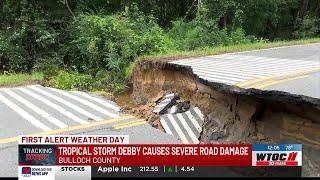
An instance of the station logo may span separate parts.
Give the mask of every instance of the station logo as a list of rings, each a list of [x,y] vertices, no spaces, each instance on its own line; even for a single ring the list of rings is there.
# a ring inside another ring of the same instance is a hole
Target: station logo
[[[302,164],[302,148],[301,144],[289,144],[269,145],[255,144],[254,146],[253,144],[252,161],[252,165],[255,166],[301,166]]]

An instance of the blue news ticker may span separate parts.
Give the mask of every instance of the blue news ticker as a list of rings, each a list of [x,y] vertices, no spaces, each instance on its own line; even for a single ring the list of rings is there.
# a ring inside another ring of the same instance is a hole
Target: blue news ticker
[[[252,151],[302,151],[302,144],[253,144],[252,147]]]

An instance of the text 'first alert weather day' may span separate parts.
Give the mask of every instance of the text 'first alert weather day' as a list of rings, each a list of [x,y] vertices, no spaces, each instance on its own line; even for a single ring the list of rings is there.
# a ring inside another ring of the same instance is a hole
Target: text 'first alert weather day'
[[[93,136],[87,135],[78,135],[74,136],[70,135],[66,136],[59,135],[55,136],[51,135],[49,136],[20,136],[19,140],[19,144],[128,144],[129,142],[129,137],[126,135],[91,135]]]

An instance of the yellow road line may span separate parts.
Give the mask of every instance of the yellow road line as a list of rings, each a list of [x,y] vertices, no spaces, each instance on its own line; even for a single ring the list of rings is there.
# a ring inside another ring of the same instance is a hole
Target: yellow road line
[[[98,121],[87,124],[77,125],[65,128],[57,129],[51,131],[41,132],[30,134],[33,135],[48,135],[61,133],[78,130],[95,127],[100,125],[104,125],[109,124],[120,121],[127,120],[131,118],[133,118],[135,117],[130,115],[127,115],[111,119]],[[10,143],[13,142],[18,141],[18,137],[10,137],[12,138],[8,138],[0,139],[0,144]]]
[[[120,129],[127,128],[135,126],[137,126],[142,125],[147,123],[145,122],[136,122],[138,123],[134,123],[129,125],[123,126],[119,126],[113,128],[115,129]]]
[[[264,83],[254,86],[250,87],[252,88],[259,89],[263,89],[270,86],[281,83],[292,80],[304,78],[309,76],[307,75],[304,76],[302,76],[291,78],[280,80],[274,80],[268,81]]]
[[[272,76],[268,76],[259,78],[253,79],[246,81],[241,82],[236,84],[236,86],[242,87],[246,87],[245,86],[261,82],[267,80],[268,80],[274,77],[274,75]]]
[[[301,76],[305,76],[305,75],[320,71],[320,68],[311,68],[313,69],[299,71],[294,73],[283,75],[278,75],[268,76],[260,78],[250,80],[242,82],[236,84],[236,86],[248,88],[253,88],[254,86],[258,86],[262,83],[263,84],[267,82],[265,81],[271,81],[275,79],[285,79],[293,78]]]
[[[9,138],[5,138],[0,140],[0,144],[4,144],[13,142],[18,141],[18,137],[13,137]]]
[[[112,127],[115,129],[121,129],[135,126],[142,125],[147,123],[145,120],[141,119],[139,120],[129,122],[131,123],[127,123],[119,124]]]
[[[115,126],[121,126],[131,124],[137,122],[144,121],[146,120],[140,119],[135,119],[137,120],[127,122],[114,125]]]

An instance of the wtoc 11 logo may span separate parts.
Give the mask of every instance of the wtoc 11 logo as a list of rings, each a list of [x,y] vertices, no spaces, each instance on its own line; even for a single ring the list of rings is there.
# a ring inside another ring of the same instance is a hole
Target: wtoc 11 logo
[[[252,147],[252,166],[302,166],[302,145],[300,144],[275,144],[271,145],[261,144],[253,144]]]

